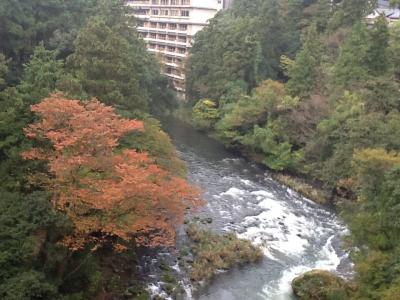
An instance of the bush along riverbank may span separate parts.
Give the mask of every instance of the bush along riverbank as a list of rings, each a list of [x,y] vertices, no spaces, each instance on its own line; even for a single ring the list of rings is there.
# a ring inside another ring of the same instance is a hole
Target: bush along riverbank
[[[207,230],[203,229],[197,225],[191,224],[185,229],[189,240],[190,250],[194,259],[189,269],[189,274],[191,282],[197,287],[208,282],[220,271],[226,271],[250,263],[256,263],[262,259],[263,253],[261,249],[252,245],[250,241],[240,239],[233,233],[222,235],[216,234]]]
[[[350,286],[341,278],[337,276],[330,272],[321,270],[313,270],[302,275],[294,279],[292,283],[292,286],[294,293],[299,300],[350,300],[351,290]]]

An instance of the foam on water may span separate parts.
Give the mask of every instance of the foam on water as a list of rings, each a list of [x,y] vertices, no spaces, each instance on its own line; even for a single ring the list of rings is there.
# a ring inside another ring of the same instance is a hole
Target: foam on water
[[[325,270],[334,272],[337,268],[341,262],[341,258],[337,254],[332,244],[335,235],[331,235],[328,239],[326,243],[318,255],[319,259],[314,263],[296,265],[288,269],[283,271],[280,278],[275,282],[266,284],[263,290],[264,293],[267,297],[267,299],[276,300],[282,300],[293,299],[293,292],[291,287],[291,283],[293,279],[302,274],[308,271],[315,269]]]
[[[273,249],[273,252],[281,252],[287,255],[294,255],[298,256],[302,254],[309,243],[308,237],[311,233],[310,229],[315,226],[312,219],[307,219],[303,216],[297,216],[289,210],[285,202],[279,201],[275,198],[272,193],[264,191],[255,191],[250,194],[263,199],[258,205],[264,211],[256,216],[252,216],[246,217],[242,224],[247,227],[246,231],[239,235],[239,237],[251,240],[258,245],[266,247],[265,251],[269,258],[274,256],[270,250]],[[256,226],[248,226],[251,224],[256,224]]]
[[[222,193],[218,196],[230,196],[236,198],[237,198],[244,195],[246,192],[247,191],[237,188],[233,187],[231,188],[225,192]]]
[[[188,165],[189,180],[203,189],[207,205],[200,214],[200,218],[211,217],[214,221],[206,226],[217,232],[234,232],[241,238],[245,238],[262,247],[266,257],[260,264],[250,265],[239,270],[220,274],[204,293],[198,297],[202,300],[239,300],[243,299],[256,300],[294,300],[290,284],[294,277],[315,268],[337,271],[341,276],[348,272],[350,263],[345,259],[345,253],[340,248],[341,237],[346,234],[344,227],[334,213],[307,199],[290,189],[276,183],[265,169],[260,168],[224,151],[222,147],[188,128],[183,130],[184,124],[172,122],[172,135],[183,159]],[[188,299],[191,299],[190,291],[187,291]]]

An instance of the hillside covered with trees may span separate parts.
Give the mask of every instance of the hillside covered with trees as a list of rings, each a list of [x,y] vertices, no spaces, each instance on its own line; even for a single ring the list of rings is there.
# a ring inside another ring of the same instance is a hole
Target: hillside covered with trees
[[[306,178],[318,182],[336,198],[345,198],[340,204],[342,213],[352,231],[348,243],[355,265],[356,274],[350,299],[398,299],[400,294],[399,252],[400,248],[399,208],[400,164],[400,22],[389,24],[383,16],[368,23],[365,17],[372,12],[376,5],[374,1],[361,1],[289,0],[284,1],[264,0],[252,1],[236,0],[232,8],[217,15],[208,27],[196,35],[195,42],[188,64],[188,92],[195,126],[222,141],[226,146],[237,149],[271,169]],[[398,1],[392,1],[392,5],[399,5]]]
[[[147,53],[144,42],[138,38],[134,20],[124,1],[57,1],[5,1],[0,2],[0,274],[0,299],[120,299],[135,278],[136,250],[140,247],[171,246],[175,241],[175,227],[183,223],[184,213],[200,206],[199,191],[184,180],[185,169],[168,137],[160,128],[159,122],[151,116],[150,112],[171,108],[175,98],[167,80],[160,75],[157,61]],[[149,295],[137,286],[130,294],[147,299]]]

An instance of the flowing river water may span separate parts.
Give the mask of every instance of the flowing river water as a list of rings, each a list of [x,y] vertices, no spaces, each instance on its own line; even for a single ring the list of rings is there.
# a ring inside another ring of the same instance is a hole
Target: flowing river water
[[[209,228],[220,233],[235,232],[241,238],[250,240],[255,244],[262,247],[265,257],[261,263],[219,274],[206,290],[196,297],[188,295],[187,297],[203,300],[231,300],[252,299],[285,300],[294,299],[290,285],[295,276],[315,268],[333,271],[344,277],[351,275],[352,267],[346,253],[341,247],[342,239],[347,233],[346,227],[333,211],[316,204],[274,181],[265,170],[224,149],[221,144],[196,131],[189,126],[175,119],[163,120],[163,127],[171,137],[179,152],[180,156],[187,164],[189,180],[202,189],[207,205],[200,213],[200,217],[214,219]]]

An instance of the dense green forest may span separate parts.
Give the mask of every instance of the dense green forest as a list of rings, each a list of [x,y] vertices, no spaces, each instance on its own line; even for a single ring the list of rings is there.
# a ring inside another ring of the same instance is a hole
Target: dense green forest
[[[389,24],[383,16],[368,24],[365,18],[377,4],[372,1],[289,0],[285,1],[262,0],[254,1],[236,0],[232,8],[217,15],[208,27],[196,35],[195,42],[188,64],[188,80],[187,87],[195,126],[214,136],[228,146],[235,148],[272,169],[318,181],[337,198],[345,198],[341,204],[343,214],[352,232],[348,245],[355,263],[356,276],[351,299],[398,299],[400,294],[400,231],[398,222],[400,202],[400,112],[400,22]]]
[[[170,109],[175,100],[168,81],[160,75],[157,61],[147,53],[144,42],[138,38],[134,20],[124,1],[38,0],[23,1],[5,0],[0,2],[0,252],[0,299],[114,299],[122,297],[128,286],[134,286],[129,293],[133,297],[149,298],[134,281],[136,248],[143,244],[172,244],[174,237],[173,222],[179,224],[189,203],[180,202],[182,198],[195,200],[197,193],[181,178],[185,173],[185,169],[168,137],[160,128],[159,122],[149,113]],[[157,196],[158,201],[152,209],[143,206]],[[131,199],[142,199],[143,208]],[[132,169],[121,172],[120,168],[127,165]],[[157,230],[164,232],[162,239],[156,234]],[[128,173],[139,177],[126,178]],[[132,185],[122,187],[127,180]]]

